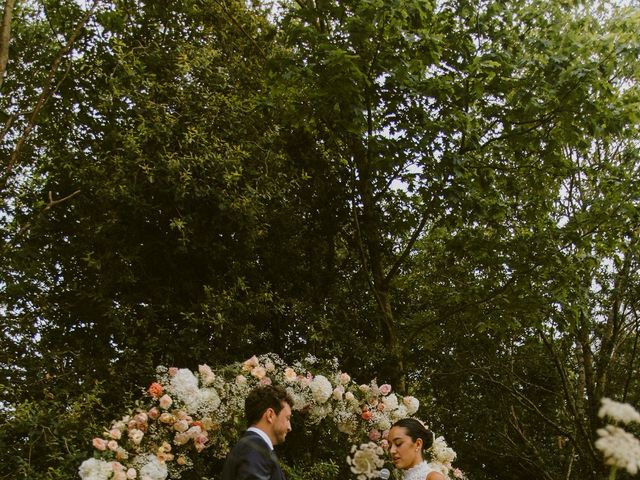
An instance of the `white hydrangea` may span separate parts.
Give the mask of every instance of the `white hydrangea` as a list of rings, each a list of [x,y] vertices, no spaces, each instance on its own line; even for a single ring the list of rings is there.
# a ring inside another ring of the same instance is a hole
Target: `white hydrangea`
[[[329,380],[325,376],[321,375],[317,375],[312,381],[309,385],[310,390],[311,389],[314,400],[319,403],[324,403],[331,397],[333,392],[333,388]]]
[[[395,409],[390,412],[390,418],[392,422],[396,422],[396,421],[406,417],[408,416],[408,413],[406,408],[404,405],[400,405]]]
[[[385,406],[385,411],[390,411],[396,409],[398,406],[398,400],[397,396],[393,393],[390,394],[382,398],[382,401]]]
[[[634,407],[629,404],[615,401],[608,398],[603,398],[601,407],[598,414],[600,418],[608,417],[626,424],[633,422],[640,423],[640,414]]]
[[[632,475],[637,474],[640,468],[640,442],[635,436],[616,426],[608,425],[603,429],[599,429],[597,432],[600,437],[595,443],[596,447],[603,452],[606,464],[626,469]]]
[[[171,379],[170,386],[172,392],[176,395],[179,400],[183,402],[188,413],[192,414],[197,412],[200,401],[200,395],[197,377],[188,369],[179,369],[175,375]]]
[[[113,475],[112,463],[93,458],[83,461],[79,468],[79,474],[82,480],[107,480]]]
[[[162,462],[154,455],[143,455],[138,461],[143,465],[140,469],[140,477],[143,478],[147,477],[151,480],[165,480],[168,475],[168,470],[166,464]]]

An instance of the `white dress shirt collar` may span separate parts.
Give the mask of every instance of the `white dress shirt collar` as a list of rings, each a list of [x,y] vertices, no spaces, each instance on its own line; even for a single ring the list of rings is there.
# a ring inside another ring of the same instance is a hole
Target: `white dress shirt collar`
[[[249,431],[257,433],[268,445],[271,451],[274,449],[273,444],[271,440],[267,434],[262,430],[256,427],[251,426],[246,430]]]

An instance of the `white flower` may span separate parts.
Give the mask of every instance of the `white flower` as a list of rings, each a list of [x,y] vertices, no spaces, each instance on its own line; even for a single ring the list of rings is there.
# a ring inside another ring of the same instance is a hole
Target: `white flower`
[[[370,443],[361,444],[359,448],[354,445],[352,448],[353,457],[347,457],[347,461],[351,467],[351,471],[358,476],[358,480],[364,480],[376,477],[378,471],[384,464],[384,460],[379,457],[384,454],[382,448],[377,445],[373,442],[368,442]]]
[[[133,429],[129,430],[128,435],[130,439],[135,445],[139,445],[141,442],[144,436],[144,432],[138,429]]]
[[[396,409],[398,406],[398,399],[396,395],[392,393],[382,398],[382,401],[385,406],[385,410],[390,411]]]
[[[435,439],[431,448],[432,453],[434,460],[438,463],[449,465],[455,460],[456,454],[454,450],[449,447],[446,442],[442,436]]]
[[[395,409],[390,412],[390,417],[393,422],[399,420],[408,416],[407,410],[405,406],[404,405],[400,405]]]
[[[418,409],[420,404],[418,399],[412,396],[405,396],[403,399],[403,403],[407,410],[408,415],[412,415],[417,412]]]
[[[323,403],[327,401],[331,396],[333,392],[333,388],[331,384],[327,378],[322,375],[317,375],[312,381],[309,385],[310,390],[311,389],[314,400],[319,403]]]
[[[167,466],[163,463],[154,455],[145,455],[138,461],[143,465],[140,469],[140,476],[143,478],[147,477],[151,480],[165,480],[168,475],[168,471]]]
[[[386,416],[382,415],[375,419],[375,425],[378,429],[382,431],[389,430],[391,427],[391,422]]]
[[[218,395],[215,389],[211,388],[204,388],[199,391],[198,396],[199,404],[199,408],[204,411],[209,412],[217,410],[221,403],[220,397]]]
[[[640,423],[640,413],[634,409],[634,407],[629,404],[615,401],[608,398],[603,398],[601,407],[598,414],[600,418],[608,417],[626,424],[633,422]]]
[[[605,429],[599,429],[597,432],[600,437],[595,443],[596,447],[603,452],[606,464],[626,469],[631,475],[635,475],[640,468],[640,442],[636,437],[619,427],[611,425],[607,425]]]
[[[79,468],[79,474],[82,480],[108,480],[112,475],[113,471],[111,463],[100,460],[94,458],[90,458],[82,463]]]
[[[199,390],[197,377],[188,369],[179,369],[175,375],[171,378],[171,389],[175,394],[184,404],[189,414],[197,411],[199,404]]]

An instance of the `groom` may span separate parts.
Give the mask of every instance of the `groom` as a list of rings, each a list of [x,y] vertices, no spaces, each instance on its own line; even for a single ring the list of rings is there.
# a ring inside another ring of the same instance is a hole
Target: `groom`
[[[286,480],[279,465],[273,449],[274,445],[284,442],[287,433],[291,431],[291,417],[293,400],[283,387],[270,385],[257,387],[249,393],[245,401],[245,416],[249,427],[228,455],[223,468],[222,480]]]

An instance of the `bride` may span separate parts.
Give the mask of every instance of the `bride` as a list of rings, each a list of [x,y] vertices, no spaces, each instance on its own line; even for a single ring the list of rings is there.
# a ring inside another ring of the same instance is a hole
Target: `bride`
[[[445,477],[439,472],[431,467],[429,463],[423,458],[423,452],[429,449],[433,443],[434,439],[433,433],[425,428],[421,422],[413,418],[405,418],[395,422],[390,430],[387,438],[390,445],[390,451],[394,465],[398,468],[403,470],[403,480],[445,480]]]

